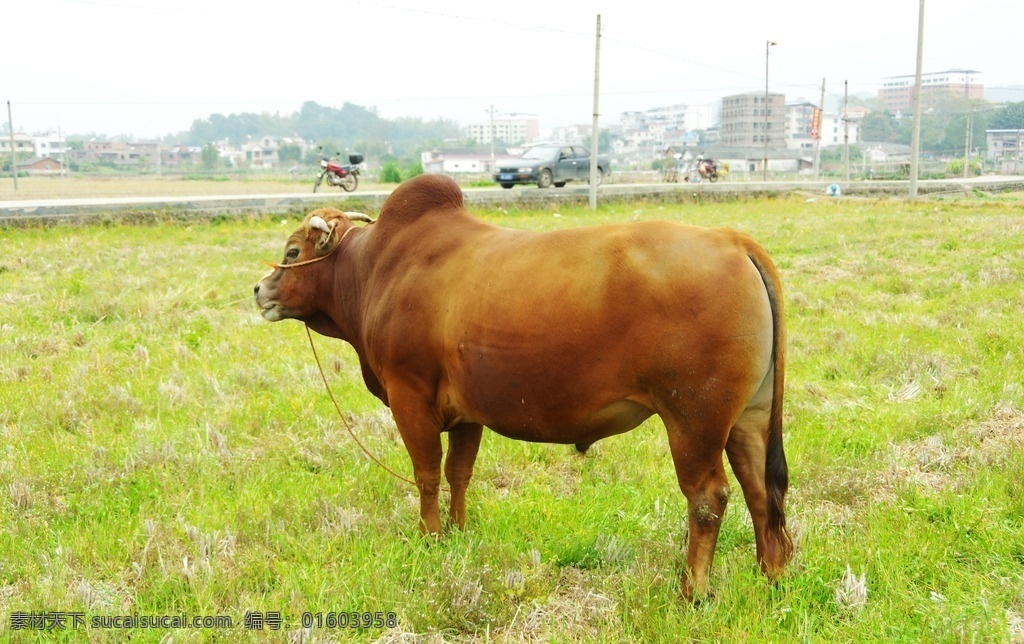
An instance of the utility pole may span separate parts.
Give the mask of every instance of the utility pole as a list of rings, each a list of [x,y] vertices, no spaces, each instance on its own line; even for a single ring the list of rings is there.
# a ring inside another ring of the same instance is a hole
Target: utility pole
[[[62,128],[58,125],[58,141],[61,152],[61,176],[67,176],[69,170],[68,166],[66,145],[62,133]]]
[[[490,172],[492,173],[496,172],[495,143],[495,138],[494,115],[495,109],[492,103],[488,111],[489,112],[490,148]]]
[[[18,175],[16,161],[15,147],[13,123],[10,100],[7,101],[7,106],[9,125],[9,131],[10,153],[12,174],[14,183],[14,190],[18,191]]]
[[[589,178],[589,205],[591,210],[597,210],[597,184],[599,133],[599,84],[601,24],[601,15],[597,14],[596,31],[594,87],[592,125],[592,139]]]
[[[848,80],[844,82],[844,108],[843,113],[844,135],[844,152],[845,180],[848,185],[850,181],[850,167],[849,144],[849,118],[848,111],[849,107],[848,98]]]
[[[922,78],[923,48],[924,16],[925,0],[919,0],[919,11],[915,81],[913,94],[914,106],[914,117],[912,133],[910,171],[909,198],[917,199],[918,162],[920,143],[920,131],[922,108],[921,102],[922,94],[921,90]]]
[[[815,167],[815,181],[820,181],[820,158],[821,140],[822,136],[821,131],[821,127],[824,117],[824,105],[826,85],[826,80],[823,76],[821,92],[821,97],[819,105],[819,113],[818,136],[816,141],[814,165]]]
[[[774,41],[766,40],[765,71],[765,91],[764,114],[764,131],[763,135],[764,143],[763,168],[763,181],[767,183],[768,161],[769,125],[769,55],[770,47],[778,44]]]
[[[965,145],[963,178],[966,179],[969,177],[969,166],[972,132],[973,105],[969,103],[969,107],[966,119]]]
[[[1020,170],[1021,156],[1021,131],[1019,127],[1017,130],[1017,157],[1014,158],[1014,175]],[[17,179],[14,179],[14,185],[17,185]]]

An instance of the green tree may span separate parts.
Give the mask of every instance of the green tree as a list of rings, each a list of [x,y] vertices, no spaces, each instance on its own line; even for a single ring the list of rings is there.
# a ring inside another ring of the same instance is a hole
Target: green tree
[[[957,114],[950,119],[946,126],[943,149],[948,154],[956,156],[962,156],[967,142],[968,113]],[[970,115],[970,123],[971,131],[970,136],[972,152],[985,149],[986,143],[986,137],[985,130],[989,128],[990,113],[984,110],[973,110]]]
[[[31,159],[33,155],[31,152],[15,152],[15,164],[21,164]],[[2,155],[3,172],[12,172],[10,153],[5,151]],[[19,173],[23,173],[23,171],[19,171]]]
[[[318,142],[316,149],[313,149],[308,152],[305,160],[307,163],[316,164],[321,157],[332,158],[341,158],[342,152],[350,147],[344,142],[328,138]]]
[[[920,137],[920,146],[922,150],[932,152],[944,150],[947,125],[949,118],[945,114],[934,109],[929,109],[921,114]],[[908,115],[896,121],[894,131],[894,141],[906,145],[911,145],[913,132],[913,118]]]
[[[949,96],[937,95],[931,97],[926,109],[921,113],[920,146],[923,151],[944,155],[956,155],[958,150],[961,155],[965,144],[966,114],[973,109],[976,116],[979,112],[978,105],[960,96]],[[894,135],[892,140],[909,145],[912,139],[913,119],[910,113],[906,113],[902,118],[893,121]],[[978,131],[975,126],[974,132]]]
[[[860,134],[861,140],[871,142],[891,142],[894,136],[893,117],[891,113],[884,109],[882,110],[871,110],[862,120],[860,126]]]
[[[202,164],[205,169],[209,170],[213,170],[219,165],[220,161],[219,153],[216,147],[213,143],[208,143],[203,146],[201,153]]]
[[[417,176],[422,175],[424,171],[422,164],[419,160],[409,160],[405,167],[404,178],[407,179]]]
[[[278,151],[278,156],[281,161],[302,161],[302,149],[300,146],[293,144],[285,144],[280,147]]]
[[[990,129],[1024,129],[1024,102],[1017,102],[1008,104],[997,111],[993,115],[990,124]]]

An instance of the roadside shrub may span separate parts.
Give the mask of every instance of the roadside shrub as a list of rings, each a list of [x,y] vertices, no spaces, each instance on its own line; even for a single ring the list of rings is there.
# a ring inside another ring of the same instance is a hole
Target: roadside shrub
[[[964,172],[964,159],[952,159],[947,164],[945,170],[946,176],[961,177]],[[968,170],[971,176],[980,176],[982,173],[981,161],[977,159],[971,159]]]
[[[379,179],[380,183],[399,183],[403,180],[397,163],[393,161],[388,161],[382,167]]]
[[[408,179],[413,177],[418,176],[424,173],[423,164],[417,161],[413,162],[406,166],[406,170],[404,174],[404,179]]]

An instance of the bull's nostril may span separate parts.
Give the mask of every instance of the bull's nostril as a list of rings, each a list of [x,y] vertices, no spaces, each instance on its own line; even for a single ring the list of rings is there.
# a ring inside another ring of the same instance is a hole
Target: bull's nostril
[[[254,286],[253,291],[255,295],[258,295],[260,287],[258,283]]]

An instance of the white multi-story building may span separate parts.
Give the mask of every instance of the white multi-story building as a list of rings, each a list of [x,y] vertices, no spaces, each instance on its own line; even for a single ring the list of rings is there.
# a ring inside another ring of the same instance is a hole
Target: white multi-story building
[[[492,142],[492,137],[495,142],[499,141],[511,145],[515,145],[537,141],[540,137],[539,120],[535,117],[503,117],[480,123],[471,124],[467,126],[467,136],[480,144],[488,144]]]
[[[50,157],[56,159],[63,158],[67,151],[66,142],[59,133],[51,132],[47,132],[46,134],[33,137],[33,143],[34,153],[36,157]]]
[[[849,143],[852,145],[860,142],[860,119],[856,118],[851,108],[848,121],[844,121],[842,112],[831,114],[823,114],[819,131],[822,147],[844,144],[846,140],[846,127],[849,127]]]
[[[657,133],[676,132],[686,133],[696,130],[704,130],[711,126],[711,107],[704,105],[690,105],[679,104],[675,105],[652,108],[645,111],[633,111],[621,113],[620,122],[625,132],[645,130]]]
[[[19,153],[26,153],[35,154],[33,142],[33,138],[26,134],[16,131],[13,135],[14,152]],[[3,134],[0,138],[0,154],[4,154],[9,155],[11,150],[11,134]]]
[[[816,140],[812,137],[812,123],[817,106],[808,102],[802,102],[793,104],[787,104],[785,112],[785,132],[787,149],[796,150],[813,150],[817,144]]]
[[[921,81],[922,105],[926,105],[939,95],[958,97],[970,100],[983,100],[985,91],[981,72],[975,70],[959,69],[952,69],[941,72],[923,73]],[[878,98],[883,101],[890,112],[905,111],[913,108],[913,92],[915,81],[915,75],[891,77],[884,79],[882,88],[878,92]]]
[[[848,121],[844,121],[843,112],[821,114],[818,132],[821,148],[845,143],[848,129],[849,143],[854,145],[860,141],[860,121],[867,113],[866,108],[852,107],[847,111]],[[813,114],[816,106],[807,102],[786,105],[785,129],[787,150],[814,150],[819,143],[811,137]]]

